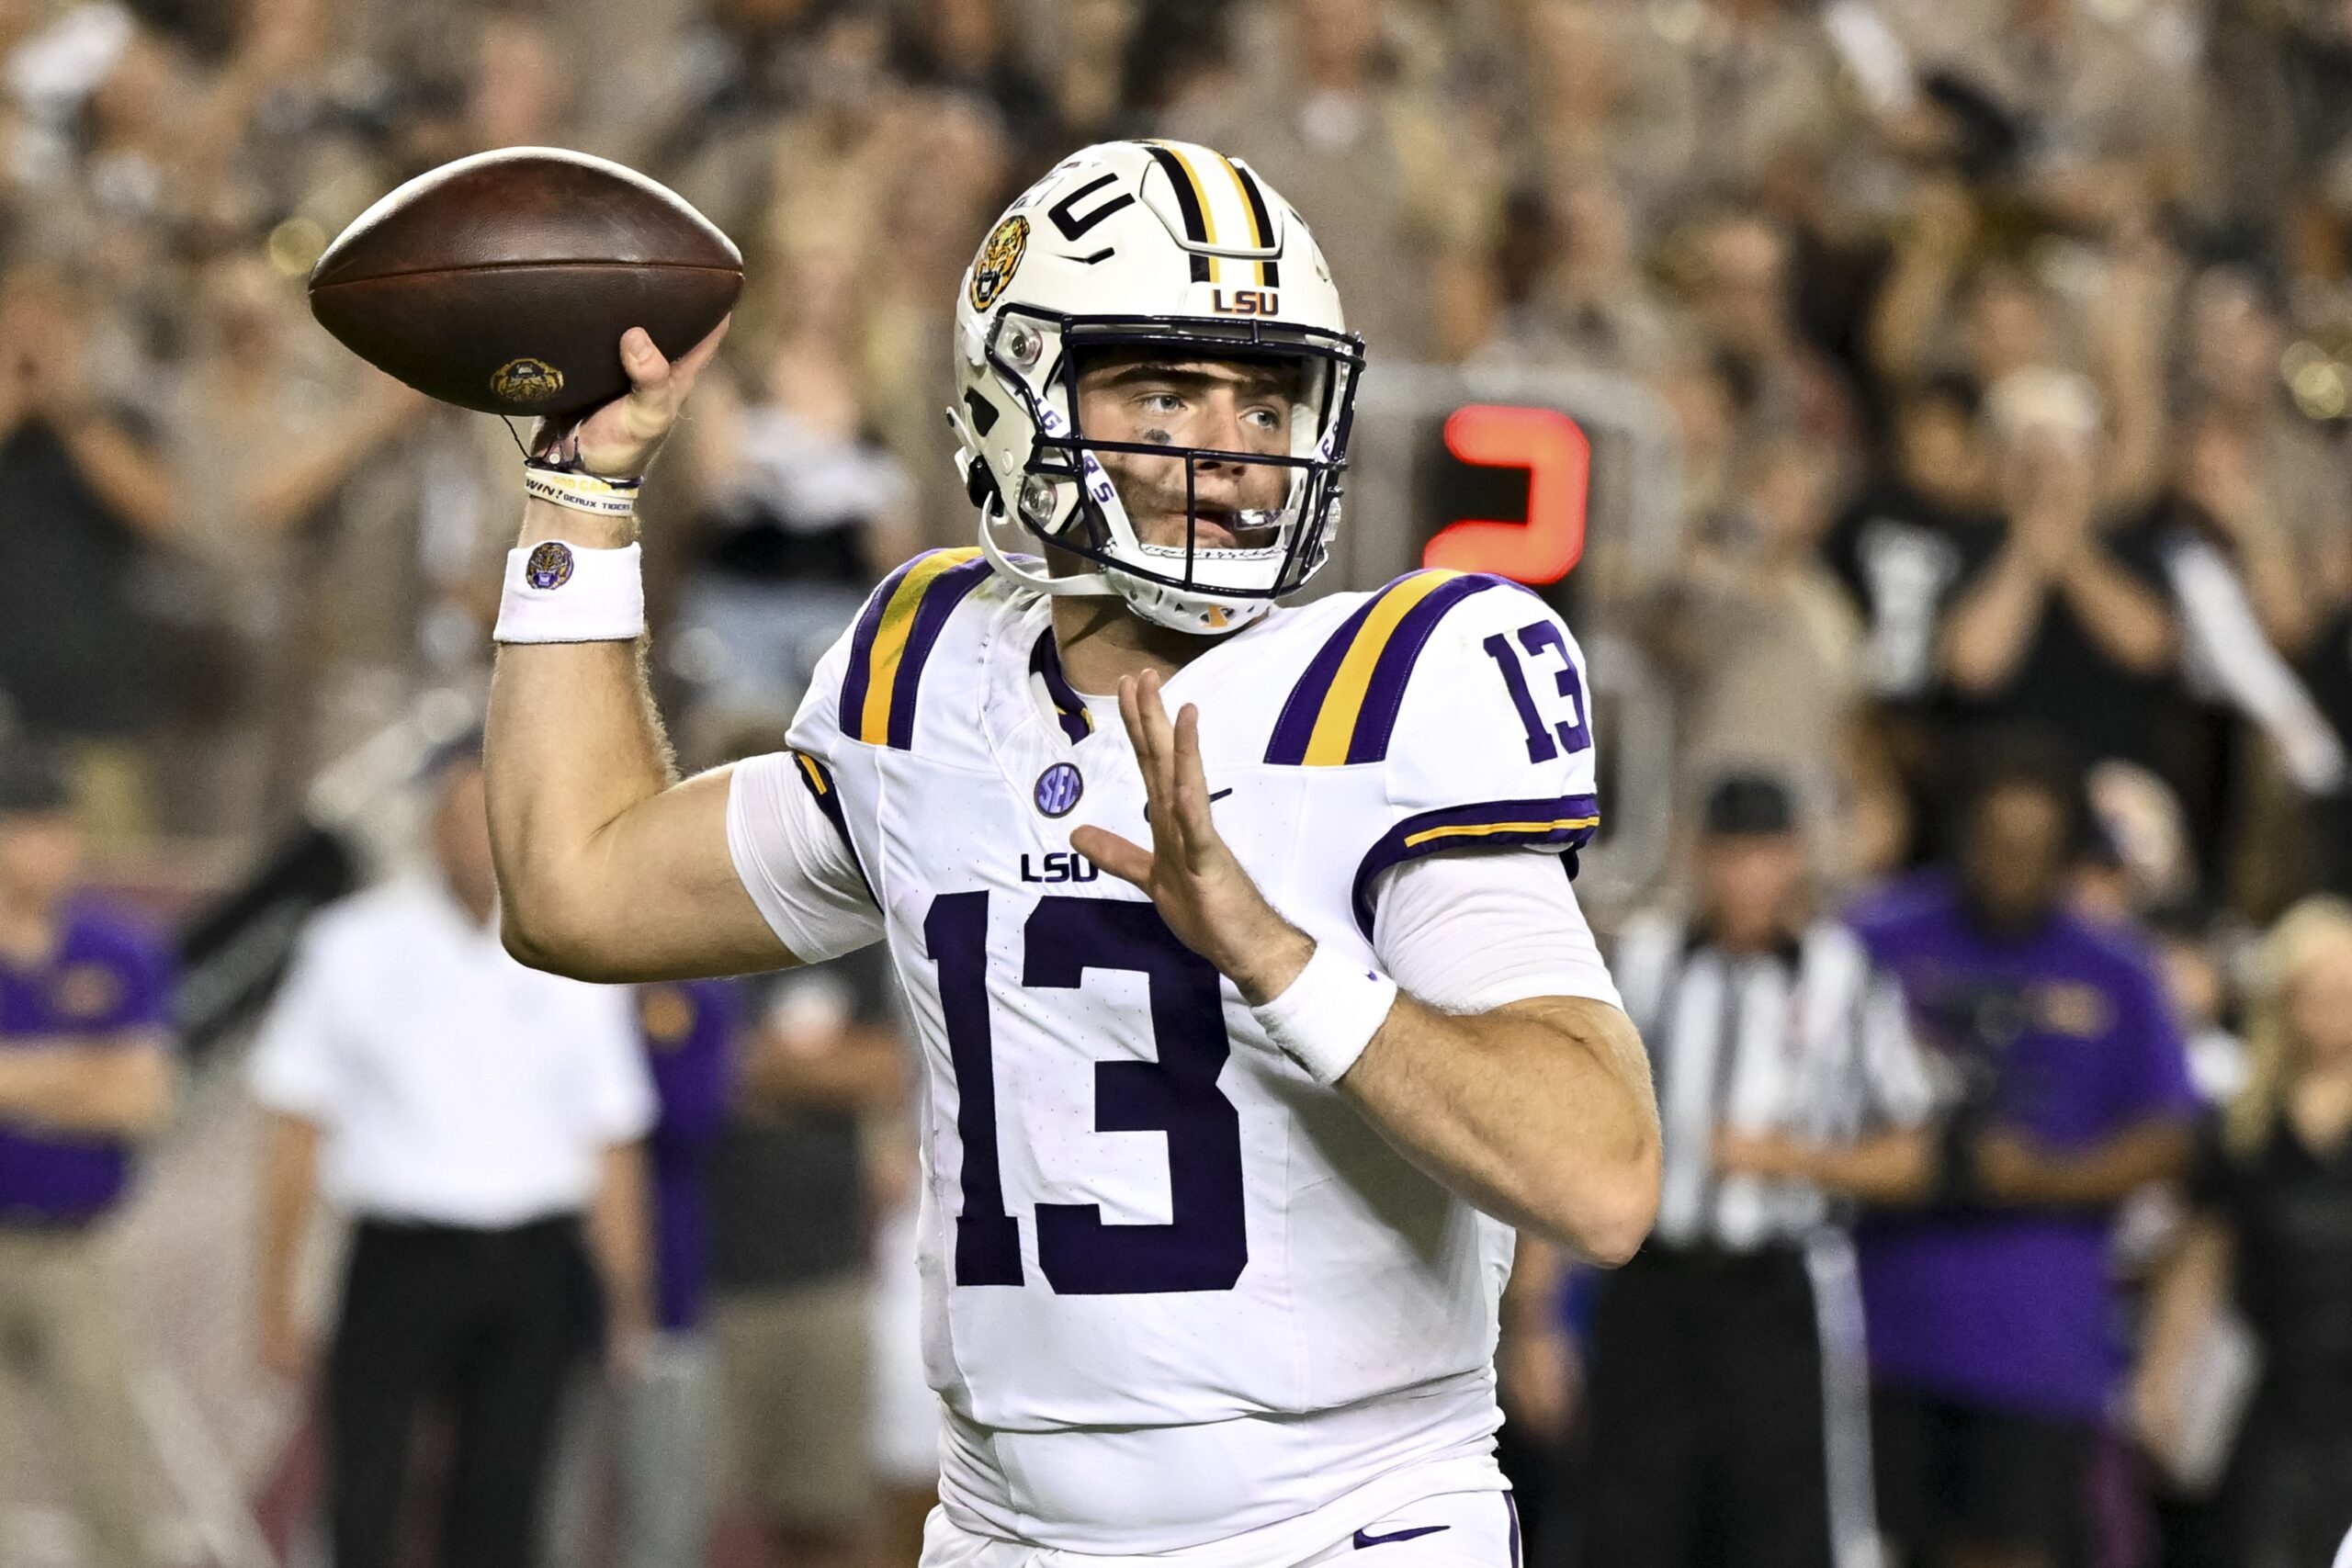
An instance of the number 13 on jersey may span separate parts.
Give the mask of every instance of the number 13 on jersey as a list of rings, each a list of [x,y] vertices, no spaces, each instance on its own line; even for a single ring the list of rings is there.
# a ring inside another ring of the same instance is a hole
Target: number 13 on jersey
[[[1148,902],[1050,895],[1040,899],[1023,927],[1022,986],[1035,988],[1076,988],[1089,968],[1145,975],[1157,1060],[1094,1063],[1095,1132],[1160,1132],[1166,1136],[1171,1221],[1164,1224],[1109,1224],[1096,1203],[1037,1203],[1034,1208],[1038,1267],[1057,1294],[1124,1294],[1231,1290],[1248,1263],[1239,1118],[1216,1083],[1230,1053],[1216,970],[1181,942]],[[956,1224],[953,1278],[958,1287],[1024,1283],[1018,1220],[1006,1210],[998,1143],[993,1029],[988,995],[987,950],[989,892],[942,894],[931,905],[923,929],[938,973],[941,1007],[958,1091],[963,1212]]]

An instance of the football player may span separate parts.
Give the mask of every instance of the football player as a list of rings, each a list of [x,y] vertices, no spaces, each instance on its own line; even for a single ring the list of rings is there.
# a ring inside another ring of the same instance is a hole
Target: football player
[[[1645,1058],[1564,876],[1599,820],[1588,687],[1576,641],[1539,598],[1500,579],[1433,570],[1284,608],[1329,556],[1363,355],[1306,226],[1247,165],[1194,144],[1122,141],[1074,153],[1012,204],[963,279],[954,332],[959,462],[980,514],[978,546],[922,555],[886,580],[820,666],[782,752],[678,784],[645,685],[631,498],[717,336],[671,365],[635,330],[620,344],[634,390],[566,431],[543,431],[501,619],[487,756],[508,944],[532,964],[607,982],[765,969],[887,942],[922,1046],[924,1358],[944,1404],[941,1502],[926,1534],[926,1564],[1006,1568],[1051,1551],[1275,1568],[1373,1549],[1387,1562],[1516,1563],[1518,1527],[1495,1461],[1497,1305],[1521,1224],[1605,1264],[1637,1247],[1657,1202],[1659,1136]]]

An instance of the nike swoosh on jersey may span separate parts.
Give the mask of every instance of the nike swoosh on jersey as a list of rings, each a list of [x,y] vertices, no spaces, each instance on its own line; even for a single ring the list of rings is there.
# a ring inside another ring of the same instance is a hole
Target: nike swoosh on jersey
[[[1383,1535],[1374,1536],[1361,1529],[1354,1532],[1353,1546],[1358,1550],[1411,1540],[1449,1529],[1449,1525],[1410,1528]]]

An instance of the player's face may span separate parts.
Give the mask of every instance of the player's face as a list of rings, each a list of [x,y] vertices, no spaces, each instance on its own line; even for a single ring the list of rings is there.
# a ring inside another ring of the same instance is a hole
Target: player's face
[[[1296,371],[1281,364],[1136,355],[1106,359],[1081,371],[1078,389],[1080,429],[1087,440],[1189,447],[1246,456],[1287,457],[1291,452],[1291,425]],[[1272,525],[1254,525],[1250,513],[1274,514],[1287,501],[1291,470],[1281,465],[1196,457],[1191,462],[1191,512],[1199,525],[1192,543],[1200,547],[1262,547],[1273,542]],[[1150,545],[1182,548],[1188,534],[1187,458],[1100,451],[1098,458],[1114,484],[1138,538]]]

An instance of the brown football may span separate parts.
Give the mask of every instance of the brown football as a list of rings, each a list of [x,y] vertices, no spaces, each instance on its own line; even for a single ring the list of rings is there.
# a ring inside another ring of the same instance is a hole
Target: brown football
[[[317,321],[357,355],[428,396],[473,410],[519,415],[562,414],[605,401],[628,389],[616,346],[627,328],[641,325],[673,359],[704,337],[730,310],[742,286],[741,254],[726,235],[676,194],[633,170],[585,154],[552,148],[511,148],[455,161],[406,182],[361,215],[325,250],[309,278],[310,301]]]

